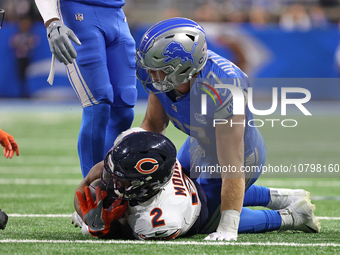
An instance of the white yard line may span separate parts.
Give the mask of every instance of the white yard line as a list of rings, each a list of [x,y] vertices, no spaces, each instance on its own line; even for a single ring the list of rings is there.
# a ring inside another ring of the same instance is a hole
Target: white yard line
[[[28,194],[26,193],[24,194],[2,193],[0,194],[0,198],[23,198],[27,199],[42,198],[48,198],[58,196],[58,194]],[[340,196],[311,196],[311,200],[314,201],[320,201],[327,200],[340,201]],[[69,179],[69,184],[74,185],[73,181],[70,181]],[[59,183],[63,181],[57,181]],[[7,181],[5,182],[8,184],[9,184]],[[1,184],[1,179],[0,182]]]
[[[60,196],[59,194],[54,194],[56,193],[50,194],[22,194],[4,193],[0,193],[0,198],[14,198],[18,199],[23,198],[27,199],[44,198],[49,198],[53,197]],[[314,201],[322,201],[326,200],[333,201],[340,201],[340,196],[311,196],[311,200]],[[72,180],[70,183],[72,185],[74,184]]]
[[[20,214],[15,213],[11,214],[8,214],[9,217],[25,217],[48,218],[56,218],[60,217],[61,218],[70,217],[73,215],[71,214]],[[318,216],[320,217],[315,217],[321,220],[340,220],[340,217],[336,217]]]
[[[39,218],[65,218],[70,217],[73,215],[71,214],[19,214],[13,213],[15,214],[8,214],[9,217],[18,217]]]
[[[338,201],[340,200],[340,196],[311,196],[311,200],[313,201],[326,200],[333,200]]]
[[[79,185],[81,181],[81,179],[0,179],[0,184],[3,185]]]
[[[289,186],[291,188],[315,187],[338,187],[340,186],[340,182],[339,180],[329,181],[325,181],[321,180],[317,181],[313,180],[294,180],[290,179],[284,180],[268,180],[264,178],[261,178],[254,184],[269,187],[273,186],[274,187],[285,187]]]
[[[135,241],[113,240],[106,241],[96,240],[45,240],[32,240],[26,239],[22,240],[18,239],[19,240],[13,239],[5,239],[0,241],[0,243],[59,243],[57,244],[64,243],[73,243],[73,244],[77,243],[86,244],[86,243],[93,244],[132,244],[155,245],[197,245],[212,246],[217,245],[219,246],[223,245],[228,246],[279,246],[302,247],[340,247],[340,244],[334,243],[288,243],[284,242],[280,243],[274,242],[273,243],[269,242],[224,242],[217,241],[219,242],[211,241],[213,242],[181,241]]]
[[[50,198],[60,196],[61,195],[53,193],[55,194],[0,194],[0,198],[9,198],[14,199],[12,198],[18,199],[22,199],[20,198],[27,199],[46,198]]]
[[[81,175],[81,172],[80,167],[74,166],[33,166],[29,167],[25,166],[1,166],[0,170],[0,174],[9,174],[13,175],[13,174],[17,175],[21,174],[43,174],[45,175],[50,174],[48,175],[55,174],[77,174]]]
[[[325,220],[340,220],[340,217],[330,217],[320,216],[315,218],[318,218],[316,219]]]
[[[284,187],[289,186],[292,188],[315,187],[340,187],[340,181],[310,181],[306,180],[302,181],[282,180],[270,180],[262,179],[255,184],[270,187],[270,186],[277,187]],[[62,184],[67,185],[78,185],[81,181],[81,179],[25,179],[23,178],[9,179],[0,178],[0,184],[4,185],[7,184],[11,184],[23,185],[21,184],[30,185],[49,185],[54,184],[58,185]],[[72,174],[76,169],[76,167],[70,167]],[[320,199],[317,195],[316,200]],[[45,168],[48,170],[48,167]],[[66,168],[68,167],[63,167]],[[1,169],[0,172],[1,174]],[[80,169],[79,172],[80,174]]]
[[[78,157],[74,156],[47,156],[27,155],[20,155],[20,157],[16,157],[13,159],[16,159],[11,161],[17,164],[22,164],[26,166],[29,164],[39,165],[43,164],[54,165],[52,164],[59,165],[63,165],[61,166],[67,165],[71,165],[75,167],[79,165],[79,161]],[[45,167],[48,168],[48,167],[49,166]]]

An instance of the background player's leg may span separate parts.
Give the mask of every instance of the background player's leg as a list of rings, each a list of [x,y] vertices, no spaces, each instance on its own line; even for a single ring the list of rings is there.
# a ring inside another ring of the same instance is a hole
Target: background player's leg
[[[112,24],[112,17],[114,17],[117,24],[119,36],[114,36],[108,32],[106,40],[108,45],[106,49],[107,59],[107,66],[114,97],[112,105],[109,123],[107,128],[105,150],[108,151],[113,146],[113,142],[120,133],[130,128],[134,117],[134,112],[133,108],[137,100],[136,77],[135,75],[136,65],[134,56],[135,52],[135,42],[131,35],[125,15],[122,9],[115,9],[102,18],[108,20],[106,28],[107,32],[116,29],[109,24]]]
[[[116,138],[120,133],[130,128],[134,115],[134,109],[131,107],[122,108],[112,107],[111,109],[109,122],[107,126],[106,134],[105,147],[105,152],[109,151],[111,149]]]
[[[92,166],[100,161],[104,159],[105,139],[105,135],[108,122],[110,118],[110,110],[113,100],[113,92],[107,67],[106,44],[106,40],[104,36],[102,27],[95,12],[102,7],[91,6],[85,5],[77,2],[61,1],[61,8],[62,18],[65,24],[73,30],[83,45],[74,45],[78,56],[75,62],[67,66],[67,71],[70,82],[81,102],[83,109],[82,122],[79,134],[78,143],[78,152],[83,176],[85,177]],[[80,22],[74,18],[80,9],[85,18]],[[115,36],[113,30],[111,36]]]
[[[110,104],[98,104],[83,108],[83,115],[79,134],[78,141],[78,151],[83,177],[85,177],[93,166],[97,163],[103,160],[104,154],[105,153],[104,146],[106,130],[106,127],[108,123],[108,117],[106,117],[110,115]]]

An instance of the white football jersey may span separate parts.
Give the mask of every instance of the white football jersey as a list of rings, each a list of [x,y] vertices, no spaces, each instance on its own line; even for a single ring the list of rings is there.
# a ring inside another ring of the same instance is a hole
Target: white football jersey
[[[140,239],[164,239],[168,240],[185,234],[191,227],[194,224],[200,213],[201,205],[196,187],[190,178],[183,174],[181,166],[178,160],[177,160],[172,178],[162,189],[159,193],[149,200],[136,206],[130,206],[129,204],[126,214],[127,220],[136,237]]]

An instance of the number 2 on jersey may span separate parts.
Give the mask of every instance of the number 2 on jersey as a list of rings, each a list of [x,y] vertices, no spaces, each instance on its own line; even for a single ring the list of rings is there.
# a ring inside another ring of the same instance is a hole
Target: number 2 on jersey
[[[162,210],[159,208],[155,208],[150,212],[150,216],[154,215],[154,216],[151,221],[152,223],[153,228],[165,225],[165,221],[160,219],[160,218],[162,215]]]

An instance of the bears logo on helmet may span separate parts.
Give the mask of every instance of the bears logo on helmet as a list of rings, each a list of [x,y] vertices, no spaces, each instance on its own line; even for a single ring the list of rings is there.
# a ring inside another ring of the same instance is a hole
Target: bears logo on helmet
[[[157,160],[150,158],[145,158],[138,161],[135,167],[137,171],[138,171],[143,174],[148,174],[152,173],[158,169],[159,165]],[[150,163],[152,164],[152,168],[150,169],[145,169],[144,167],[146,163]]]

